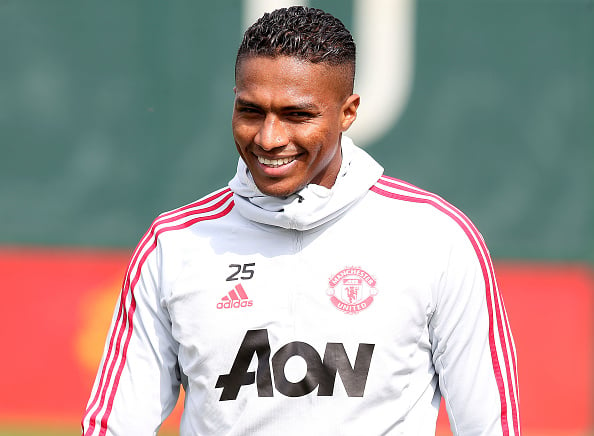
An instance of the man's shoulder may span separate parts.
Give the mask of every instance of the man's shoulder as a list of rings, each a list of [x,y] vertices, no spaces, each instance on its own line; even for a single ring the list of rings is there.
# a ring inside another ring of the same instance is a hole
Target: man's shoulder
[[[419,225],[432,225],[466,229],[475,227],[466,215],[456,207],[440,196],[434,193],[402,180],[383,175],[378,180],[369,190],[376,194],[376,199],[382,202],[382,208],[388,210],[393,206],[394,213],[402,218],[402,214],[407,215],[410,220],[418,220]]]
[[[370,189],[370,190],[381,197],[407,203],[427,204],[448,203],[438,195],[406,181],[391,177],[383,174]]]
[[[230,201],[233,195],[231,189],[227,186],[210,193],[192,202],[160,214],[157,218],[158,219],[162,217],[171,216],[187,213],[202,213],[210,211],[214,208],[216,208],[216,205],[226,203]]]
[[[233,193],[229,187],[224,187],[200,198],[192,202],[168,211],[161,213],[153,222],[151,226],[151,230],[161,233],[165,231],[178,230],[187,228],[199,222],[213,220],[226,216],[233,208]]]

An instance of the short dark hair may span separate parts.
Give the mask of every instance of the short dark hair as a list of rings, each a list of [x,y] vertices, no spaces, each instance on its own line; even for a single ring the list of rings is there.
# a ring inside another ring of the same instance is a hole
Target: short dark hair
[[[339,19],[328,13],[319,9],[300,6],[293,6],[288,8],[282,8],[265,14],[246,30],[238,50],[235,67],[236,74],[239,63],[242,59],[251,56],[261,56],[272,57],[285,56],[296,57],[314,63],[324,63],[336,66],[347,66],[354,82],[356,47],[350,32]]]

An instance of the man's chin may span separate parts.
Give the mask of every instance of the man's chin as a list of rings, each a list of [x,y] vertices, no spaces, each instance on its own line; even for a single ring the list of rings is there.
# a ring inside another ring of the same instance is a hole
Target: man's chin
[[[285,198],[297,192],[302,189],[302,186],[293,184],[288,184],[280,182],[264,183],[255,180],[256,185],[261,192],[266,195],[274,197]]]

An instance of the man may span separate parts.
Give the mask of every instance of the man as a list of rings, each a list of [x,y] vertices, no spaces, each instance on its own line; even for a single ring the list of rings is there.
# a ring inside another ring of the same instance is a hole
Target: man
[[[433,435],[441,395],[445,398],[453,432],[462,435],[519,434],[519,411],[514,344],[487,248],[474,226],[463,214],[440,198],[404,182],[383,175],[383,168],[342,134],[356,119],[360,98],[353,91],[356,49],[351,36],[339,20],[317,9],[294,7],[267,14],[247,30],[238,52],[232,130],[240,157],[236,175],[228,186],[196,202],[159,216],[140,242],[129,265],[103,357],[83,421],[84,435],[154,435],[178,398],[180,383],[186,392],[181,435],[319,435]]]

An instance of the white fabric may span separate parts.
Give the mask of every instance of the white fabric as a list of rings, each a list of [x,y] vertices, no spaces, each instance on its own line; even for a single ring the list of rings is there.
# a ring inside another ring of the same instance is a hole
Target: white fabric
[[[187,393],[180,431],[181,436],[218,435],[406,435],[433,436],[442,393],[455,435],[517,435],[518,407],[514,348],[503,306],[482,238],[464,216],[437,196],[383,176],[370,157],[345,141],[342,175],[333,189],[305,188],[301,204],[292,197],[283,201],[259,196],[240,165],[238,178],[229,187],[157,218],[133,255],[83,422],[84,435],[154,435],[172,409],[182,384]]]
[[[249,220],[290,229],[301,230],[308,230],[325,223],[340,215],[365,194],[383,173],[383,168],[364,151],[353,144],[351,139],[342,135],[342,164],[334,186],[330,189],[314,184],[310,184],[291,196],[283,198],[267,196],[261,193],[255,184],[250,172],[243,160],[239,157],[236,176],[230,181],[229,186],[236,195],[235,203],[240,213]]]

